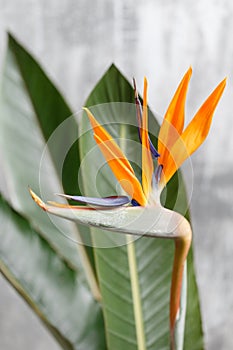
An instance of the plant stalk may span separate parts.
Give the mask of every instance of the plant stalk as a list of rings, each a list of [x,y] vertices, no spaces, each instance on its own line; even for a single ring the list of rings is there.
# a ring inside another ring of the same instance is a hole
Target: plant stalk
[[[182,336],[182,340],[180,340],[180,324],[182,316],[181,313],[181,300],[182,284],[182,280],[184,283],[184,268],[186,264],[186,261],[190,246],[191,245],[192,233],[190,225],[187,220],[184,220],[178,228],[180,234],[175,240],[175,249],[172,276],[170,296],[170,346],[171,350],[182,350],[182,346],[179,345],[179,343],[183,343],[183,333]],[[179,328],[179,335],[177,334]]]

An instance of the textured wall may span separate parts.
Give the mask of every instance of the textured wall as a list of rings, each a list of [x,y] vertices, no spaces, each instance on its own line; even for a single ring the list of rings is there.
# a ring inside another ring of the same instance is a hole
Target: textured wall
[[[113,60],[129,79],[134,75],[140,83],[144,75],[148,76],[150,83],[149,101],[152,108],[161,114],[165,111],[173,92],[186,69],[191,63],[194,71],[187,102],[187,121],[190,119],[203,100],[224,76],[228,76],[228,85],[221,102],[217,109],[212,128],[208,140],[198,153],[193,156],[194,178],[194,191],[191,204],[195,237],[194,237],[197,274],[200,290],[207,345],[208,350],[233,349],[232,327],[233,323],[233,298],[232,294],[233,272],[233,233],[231,228],[233,213],[233,134],[233,84],[232,80],[233,62],[233,2],[229,0],[216,1],[208,0],[151,0],[137,1],[81,0],[51,1],[39,0],[0,0],[0,63],[3,63],[6,40],[5,30],[10,30],[36,55],[75,109],[78,110],[93,85]],[[0,284],[0,348],[4,350],[20,350],[26,348],[55,350],[59,348],[27,307],[2,278]]]

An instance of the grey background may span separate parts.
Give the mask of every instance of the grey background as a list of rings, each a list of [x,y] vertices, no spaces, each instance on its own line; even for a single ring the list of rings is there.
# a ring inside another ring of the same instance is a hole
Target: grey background
[[[130,80],[135,75],[140,91],[144,74],[149,78],[149,101],[153,110],[163,114],[179,81],[190,64],[194,68],[188,97],[186,113],[188,122],[199,106],[219,81],[228,76],[227,88],[215,114],[212,127],[207,141],[192,158],[194,171],[194,188],[191,204],[194,230],[195,258],[198,283],[200,291],[207,350],[233,349],[233,297],[232,293],[233,275],[233,236],[232,227],[233,205],[233,156],[233,83],[232,79],[233,63],[233,2],[229,0],[216,1],[206,0],[163,0],[126,1],[90,0],[49,0],[0,0],[0,62],[2,66],[6,44],[6,30],[11,30],[36,56],[71,104],[74,110],[79,110],[89,91],[113,61]],[[59,347],[24,303],[1,276],[0,281],[0,346],[1,350],[42,349],[57,350]]]

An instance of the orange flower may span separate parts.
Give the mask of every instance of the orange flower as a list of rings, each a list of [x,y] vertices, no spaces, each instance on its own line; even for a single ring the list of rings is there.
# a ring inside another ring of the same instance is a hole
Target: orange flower
[[[158,137],[158,153],[152,144],[148,135],[147,89],[147,79],[144,77],[143,108],[141,107],[135,86],[135,98],[137,107],[137,114],[139,130],[139,134],[142,145],[142,186],[139,182],[129,162],[109,133],[100,125],[89,110],[85,108],[94,132],[94,137],[101,151],[108,163],[114,174],[128,195],[140,205],[144,206],[148,204],[154,204],[150,200],[150,194],[154,190],[152,186],[153,181],[162,187],[167,183],[182,164],[204,141],[208,134],[215,109],[226,85],[226,78],[221,82],[203,104],[190,123],[184,130],[185,108],[185,104],[188,86],[193,69],[189,68],[178,87],[165,115]],[[158,167],[154,173],[153,157],[158,159]]]
[[[142,119],[142,124],[140,127],[141,131],[142,153],[142,186],[136,176],[132,167],[126,157],[120,149],[116,142],[112,138],[110,134],[101,126],[99,124],[90,111],[86,108],[83,109],[86,111],[92,126],[95,140],[114,174],[127,194],[141,206],[146,206],[151,190],[152,179],[154,170],[148,134],[148,123],[147,100],[147,80],[145,77],[144,82],[143,104]]]
[[[148,135],[147,88],[147,81],[145,77],[144,81],[143,106],[142,108],[135,86],[135,98],[139,131],[139,137],[142,144],[142,185],[138,180],[130,163],[110,134],[102,127],[88,109],[84,108],[88,116],[94,132],[94,138],[115,176],[129,197],[125,196],[101,198],[94,198],[78,196],[61,195],[79,202],[92,205],[92,208],[55,203],[45,204],[34,192],[30,191],[33,199],[42,209],[55,215],[89,225],[131,234],[146,235],[152,237],[175,239],[175,253],[173,267],[170,298],[170,328],[172,349],[175,349],[175,330],[180,308],[180,300],[183,270],[191,242],[192,231],[188,221],[179,214],[161,207],[158,202],[159,194],[164,185],[168,182],[185,160],[203,143],[209,131],[213,115],[226,84],[226,78],[222,81],[205,101],[188,126],[184,130],[185,108],[186,95],[192,71],[190,67],[177,89],[173,98],[168,108],[159,132],[158,141],[158,153],[153,145]],[[124,215],[119,216],[117,210],[107,210],[125,205]],[[167,228],[167,223],[172,221],[172,217],[176,224],[172,233]],[[159,162],[155,171],[153,158]]]
[[[148,133],[147,88],[148,82],[144,77],[143,106],[141,106],[136,89],[136,85],[134,80],[136,106],[139,131],[139,137],[142,144],[142,185],[138,180],[131,165],[126,157],[112,137],[98,122],[90,111],[86,108],[84,108],[88,116],[94,132],[94,138],[115,176],[124,190],[129,196],[128,201],[124,195],[117,198],[110,197],[102,199],[88,198],[88,200],[81,196],[72,196],[68,195],[67,197],[82,203],[91,204],[98,207],[105,206],[111,207],[128,204],[131,200],[131,204],[143,206],[154,205],[159,196],[154,194],[157,190],[158,194],[166,183],[167,183],[182,164],[204,141],[209,131],[213,115],[224,89],[226,84],[226,78],[220,83],[203,104],[187,127],[184,130],[185,108],[185,104],[188,87],[192,72],[192,68],[189,68],[178,87],[168,108],[159,132],[158,141],[158,153],[150,140]],[[157,159],[158,163],[156,170],[154,171],[153,157]]]
[[[167,183],[182,164],[191,154],[197,150],[207,137],[211,125],[213,114],[223,92],[226,84],[226,78],[222,81],[205,101],[184,131],[185,105],[187,91],[192,72],[192,68],[189,68],[177,89],[165,115],[158,137],[158,151],[161,155],[157,162],[163,166],[163,175],[161,179],[161,182]]]

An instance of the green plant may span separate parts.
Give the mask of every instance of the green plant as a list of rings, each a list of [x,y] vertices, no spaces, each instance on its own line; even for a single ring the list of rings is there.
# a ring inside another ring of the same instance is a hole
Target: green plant
[[[114,233],[100,229],[87,227],[56,218],[52,222],[48,216],[33,204],[28,192],[29,184],[37,194],[42,189],[47,198],[58,192],[82,194],[77,182],[77,168],[94,142],[86,130],[87,119],[83,119],[78,123],[67,103],[32,56],[9,34],[9,42],[2,80],[1,106],[1,147],[3,159],[2,169],[6,184],[6,189],[0,198],[1,233],[0,258],[0,268],[5,277],[30,305],[64,349],[92,350],[117,349],[169,349],[169,296],[173,258],[173,244],[168,240],[142,237],[128,244],[128,235],[116,233],[114,237],[120,237],[120,244],[112,241]],[[113,64],[92,91],[85,104],[89,107],[97,105],[93,110],[99,113],[103,108],[113,116],[113,122],[117,123],[114,137],[118,135],[121,123],[115,103],[134,103],[134,89]],[[184,335],[184,350],[203,350],[203,337],[197,287],[194,272],[192,246],[187,259],[187,281],[184,273],[187,286],[187,306]],[[169,181],[164,205],[172,210],[176,200],[176,208],[190,220],[184,184],[179,170]],[[112,194],[115,188],[115,178],[108,168],[103,168],[98,183],[105,195]],[[82,166],[82,184],[86,193],[88,186],[94,187],[93,172],[98,172],[98,161]],[[135,284],[139,285],[137,299],[140,303],[141,311],[140,320],[143,327],[143,345],[139,346],[137,319],[135,315],[135,300],[132,288]],[[55,147],[50,141],[53,134],[61,124],[65,129],[65,139]],[[136,142],[138,135],[133,120],[129,120],[130,127],[124,128],[124,137]],[[150,122],[154,130],[158,130],[158,124],[150,111]],[[99,124],[104,124],[106,113],[98,115]],[[136,270],[136,280],[132,281],[132,264]],[[64,155],[62,175],[59,162]],[[82,245],[77,242],[94,242],[93,245]],[[182,337],[177,348],[182,347],[183,333],[177,337]],[[64,148],[71,146],[68,153],[64,154]],[[129,246],[134,246],[130,254]],[[122,151],[127,151],[122,144]],[[66,236],[62,235],[60,231],[65,232]],[[184,292],[182,300],[186,299]],[[102,248],[107,245],[111,248]],[[41,165],[42,155],[44,160]]]

